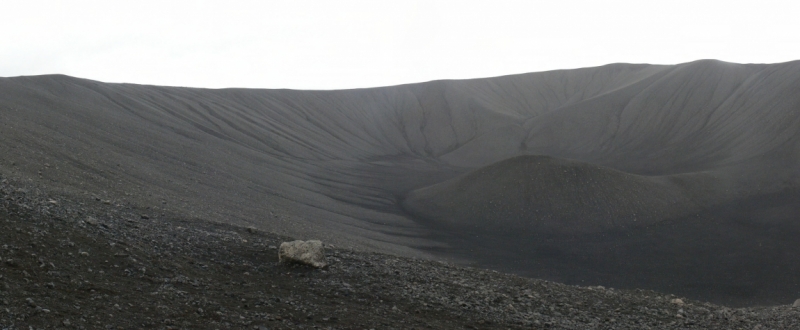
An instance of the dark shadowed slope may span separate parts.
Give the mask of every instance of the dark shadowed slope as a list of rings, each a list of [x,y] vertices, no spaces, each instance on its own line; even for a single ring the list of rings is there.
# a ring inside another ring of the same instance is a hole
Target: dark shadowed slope
[[[482,218],[441,201],[452,199],[482,206],[500,194],[522,210],[487,208],[484,214],[494,216],[497,230],[534,233],[543,222],[563,235],[588,235],[584,223],[601,224],[592,231],[609,229],[608,223],[629,223],[640,218],[655,226],[694,215],[718,216],[721,205],[776,195],[798,186],[800,142],[800,62],[766,65],[740,65],[707,60],[672,66],[614,64],[601,67],[461,81],[442,81],[382,88],[336,91],[258,90],[237,89],[213,90],[102,83],[63,76],[0,78],[0,171],[75,193],[87,193],[116,204],[131,203],[150,208],[152,214],[164,209],[216,221],[247,225],[300,238],[319,238],[340,245],[412,255],[427,255],[429,250],[480,261],[479,255],[523,256],[527,262],[509,261],[493,267],[515,266],[516,272],[563,264],[563,259],[520,253],[517,244],[530,245],[530,236],[462,236],[454,225],[448,228],[454,239],[442,239],[441,227],[428,225],[448,217],[448,222],[469,221],[480,228]],[[407,196],[423,196],[425,191],[447,194],[428,201],[420,219],[407,215],[399,203]],[[577,275],[607,269],[589,261],[575,263],[557,277],[569,281],[584,280]],[[625,283],[642,269],[634,267],[618,282],[665,290],[664,275]],[[519,155],[547,155],[548,166],[522,164],[494,174],[516,160],[491,165]],[[465,184],[458,177],[479,168],[478,185],[470,188],[483,194],[441,189]],[[531,199],[547,200],[549,219],[541,219],[524,203]],[[529,171],[540,171],[527,177],[544,185],[502,186],[494,184],[494,177],[509,185]],[[771,301],[780,287],[747,295],[744,300]],[[721,248],[740,246],[744,237],[730,236]],[[793,214],[766,223],[792,224],[797,220]],[[579,201],[564,201],[547,194],[548,189]],[[768,279],[759,276],[746,282],[755,288]],[[483,252],[465,253],[475,244],[483,244]],[[579,182],[557,173],[566,168]],[[782,246],[797,246],[793,241],[781,237]],[[486,245],[498,238],[508,244]],[[603,212],[618,216],[615,220],[603,216]]]
[[[403,201],[404,208],[411,214],[436,221],[435,225],[454,230],[472,229],[476,231],[493,232],[502,235],[526,233],[553,234],[573,234],[596,233],[616,229],[652,225],[662,220],[695,212],[700,208],[683,188],[666,177],[650,177],[631,174],[590,164],[553,158],[546,156],[518,156],[474,171],[452,180],[414,191]]]
[[[586,163],[541,156],[517,156],[476,170],[453,179],[411,192],[403,202],[404,209],[443,233],[439,239],[458,247],[449,251],[483,265],[513,271],[530,276],[574,284],[589,285],[601,284],[617,287],[646,287],[733,305],[762,304],[778,304],[793,301],[800,291],[800,281],[795,275],[800,269],[795,261],[800,257],[798,238],[800,231],[800,190],[793,189],[741,198],[732,198],[724,190],[712,188],[722,186],[714,174],[698,173],[687,175],[641,176]],[[716,204],[698,196],[730,201]]]

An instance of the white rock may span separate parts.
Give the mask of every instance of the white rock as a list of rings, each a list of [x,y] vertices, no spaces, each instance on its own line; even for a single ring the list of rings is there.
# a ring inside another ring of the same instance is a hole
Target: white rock
[[[284,242],[280,245],[279,252],[279,261],[283,263],[296,263],[308,265],[318,268],[325,267],[327,264],[325,260],[324,250],[322,242],[318,240],[303,241],[297,240],[290,242]]]
[[[794,308],[800,307],[800,299],[797,299],[797,301],[796,299],[792,305],[792,307],[796,307]]]

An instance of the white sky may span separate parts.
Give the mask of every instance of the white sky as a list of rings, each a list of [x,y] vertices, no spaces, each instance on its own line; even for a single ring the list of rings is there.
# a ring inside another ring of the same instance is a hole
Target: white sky
[[[457,79],[602,65],[617,62],[672,64],[710,58],[739,63],[774,63],[800,59],[800,1],[681,1],[562,1],[410,1],[354,1],[332,0],[308,1],[109,1],[31,1],[3,0],[0,15],[0,77],[57,73],[110,82],[219,88],[226,87],[333,89],[391,85],[440,79]]]

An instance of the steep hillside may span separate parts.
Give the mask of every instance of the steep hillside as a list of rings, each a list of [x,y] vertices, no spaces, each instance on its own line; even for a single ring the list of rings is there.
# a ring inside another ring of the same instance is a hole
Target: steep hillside
[[[334,91],[228,89],[216,90],[104,83],[59,75],[0,78],[0,173],[73,194],[84,194],[114,205],[138,205],[155,214],[170,212],[302,238],[318,238],[340,246],[412,256],[445,257],[522,272],[563,264],[563,259],[549,259],[540,254],[520,254],[520,245],[530,250],[530,235],[550,231],[559,235],[597,235],[583,238],[587,243],[621,228],[633,230],[640,221],[655,227],[697,215],[728,221],[731,217],[719,207],[768,197],[791,201],[800,179],[800,62],[765,65],[744,65],[705,60],[673,66],[614,64],[600,67],[459,81],[441,81],[380,88]],[[736,221],[766,224],[752,233],[757,236],[795,222],[797,217],[771,212],[756,203],[753,217]],[[578,275],[607,269],[588,262],[574,264],[556,277],[571,281],[587,280]],[[743,300],[767,301],[789,287],[774,287],[768,291],[747,294]],[[663,290],[667,274],[631,284]],[[731,236],[719,242],[731,250],[744,245],[745,237]],[[491,228],[494,236],[465,234],[477,228]],[[524,256],[526,262],[513,261],[485,256]],[[747,285],[757,287],[773,278],[748,279]],[[798,245],[789,238],[779,238],[781,249]],[[577,246],[568,242],[547,248],[555,250]],[[780,257],[767,266],[786,266]],[[697,232],[715,233],[710,226]],[[742,284],[734,275],[729,284]],[[640,268],[625,270],[636,276]],[[695,262],[709,261],[697,255]]]

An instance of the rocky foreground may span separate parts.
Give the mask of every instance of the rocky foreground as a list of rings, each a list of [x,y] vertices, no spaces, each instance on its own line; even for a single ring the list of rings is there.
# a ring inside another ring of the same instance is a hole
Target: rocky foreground
[[[158,212],[88,195],[56,193],[0,176],[0,329],[409,329],[725,329],[800,329],[800,310],[787,306],[734,309],[649,291],[573,286],[437,262],[326,247],[329,266],[322,269],[279,264],[277,248],[288,237]]]

